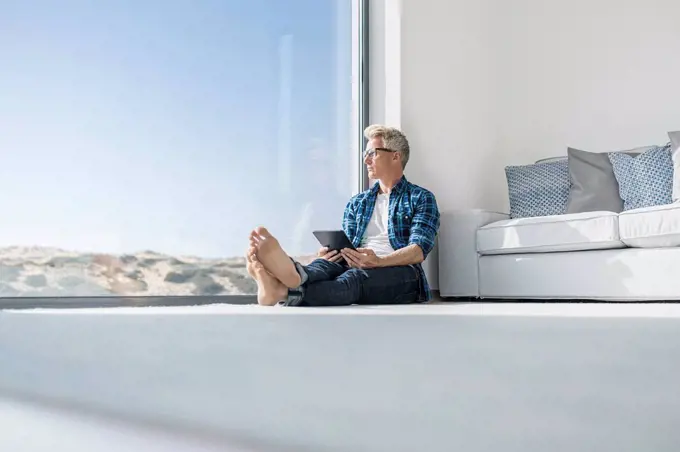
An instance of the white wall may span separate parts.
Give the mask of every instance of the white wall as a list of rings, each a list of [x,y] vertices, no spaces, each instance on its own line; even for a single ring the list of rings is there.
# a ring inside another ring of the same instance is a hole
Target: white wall
[[[676,0],[572,0],[568,2],[528,0],[373,0],[371,7],[371,122],[384,122],[401,127],[410,138],[413,153],[406,173],[410,180],[434,191],[442,211],[476,207],[507,211],[508,207],[504,165],[529,163],[546,156],[565,155],[567,145],[593,151],[606,151],[667,142],[667,131],[680,129],[680,25],[680,3]]]
[[[676,100],[680,89],[680,3],[676,0],[612,0],[556,2],[543,2],[536,0],[522,0],[505,3],[498,2],[502,19],[498,41],[498,70],[503,110],[499,139],[510,160],[565,153],[567,144],[589,150],[606,151],[651,144],[665,144],[668,140],[667,131],[680,129],[680,103]]]
[[[546,2],[542,0],[374,0],[371,5],[371,121],[393,124],[405,129],[414,150],[406,173],[412,181],[433,188],[444,210],[473,207],[507,209],[503,166],[512,163],[526,163],[545,156],[565,155],[567,146],[579,146],[587,150],[602,151],[667,142],[666,131],[680,129],[680,25],[680,3],[675,0],[573,0],[569,2]]]

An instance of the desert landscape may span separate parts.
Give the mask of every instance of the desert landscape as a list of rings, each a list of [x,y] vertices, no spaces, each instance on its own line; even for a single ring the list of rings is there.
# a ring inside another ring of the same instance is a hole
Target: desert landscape
[[[218,259],[207,259],[196,257],[178,257],[150,251],[119,255],[96,253],[82,253],[47,247],[0,247],[0,297],[119,296],[231,295],[256,294],[256,285],[247,273],[245,259],[241,257]]]

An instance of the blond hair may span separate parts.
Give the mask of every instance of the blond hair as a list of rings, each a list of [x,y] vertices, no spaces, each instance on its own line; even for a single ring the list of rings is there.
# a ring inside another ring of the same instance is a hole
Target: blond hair
[[[402,168],[404,168],[408,162],[410,154],[410,148],[409,143],[406,137],[399,129],[383,125],[375,124],[367,127],[364,131],[365,138],[369,140],[376,138],[381,138],[383,141],[386,148],[395,151],[400,154],[402,163]]]

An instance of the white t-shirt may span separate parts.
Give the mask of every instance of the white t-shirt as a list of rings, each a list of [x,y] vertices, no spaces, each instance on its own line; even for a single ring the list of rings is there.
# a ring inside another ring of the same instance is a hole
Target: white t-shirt
[[[392,247],[389,241],[388,231],[389,211],[389,194],[378,194],[374,210],[362,240],[361,247],[371,249],[375,252],[377,256],[382,257],[390,254],[395,251]]]

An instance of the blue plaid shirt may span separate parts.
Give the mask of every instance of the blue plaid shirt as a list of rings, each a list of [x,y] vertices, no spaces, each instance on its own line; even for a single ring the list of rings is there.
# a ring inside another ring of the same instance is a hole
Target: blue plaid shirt
[[[440,215],[435,197],[431,192],[407,181],[406,176],[402,178],[392,190],[389,199],[389,213],[388,234],[390,243],[393,249],[397,250],[413,244],[419,245],[425,258],[433,248],[440,223]],[[360,247],[364,234],[372,216],[378,194],[380,190],[378,181],[372,188],[352,197],[345,208],[343,219],[343,229],[355,247]],[[418,273],[420,284],[419,302],[429,301],[431,297],[430,288],[421,264],[416,264],[415,268]]]

